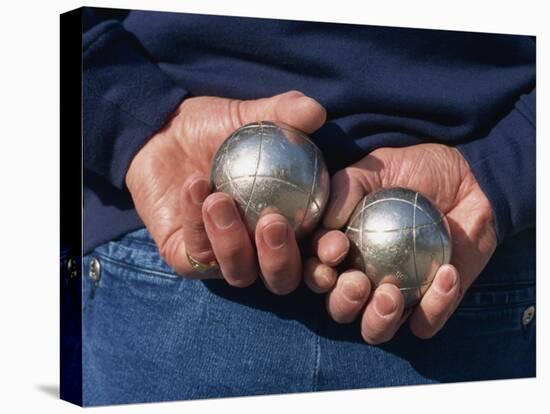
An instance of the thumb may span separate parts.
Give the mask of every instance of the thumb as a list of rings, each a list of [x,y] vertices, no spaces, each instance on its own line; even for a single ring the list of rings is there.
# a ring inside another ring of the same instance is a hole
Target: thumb
[[[379,173],[380,169],[378,160],[369,155],[357,163],[338,172],[334,175],[331,181],[331,195],[324,215],[323,226],[328,229],[340,229],[347,223],[356,206],[365,195],[380,188],[382,185]]]
[[[302,92],[296,91],[290,91],[268,98],[264,98],[255,100],[239,101],[237,117],[240,125],[267,120],[282,122],[307,133],[312,133],[323,125],[326,119],[326,111],[315,99],[305,96]]]

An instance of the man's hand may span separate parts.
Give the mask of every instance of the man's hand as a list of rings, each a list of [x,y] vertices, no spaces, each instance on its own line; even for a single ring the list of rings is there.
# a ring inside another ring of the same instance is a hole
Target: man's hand
[[[186,99],[166,126],[149,140],[133,159],[126,176],[126,183],[138,212],[155,241],[162,256],[173,269],[182,275],[199,278],[206,275],[193,271],[187,259],[187,253],[202,263],[218,262],[223,276],[231,285],[242,287],[252,284],[258,275],[258,261],[255,250],[232,197],[222,193],[210,194],[208,178],[212,158],[223,141],[236,129],[248,123],[265,120],[280,121],[311,134],[325,122],[326,116],[324,108],[312,99],[295,90],[271,98],[244,101],[212,97],[199,97]],[[301,276],[301,259],[293,231],[285,219],[277,214],[268,214],[258,222],[255,236],[261,270],[267,287],[277,294],[288,293],[298,286]]]
[[[326,230],[319,231],[314,238],[314,250],[318,257],[308,259],[305,265],[305,281],[311,289],[319,293],[328,291],[327,302],[328,311],[335,320],[342,323],[351,322],[362,312],[361,332],[364,339],[371,344],[378,344],[390,340],[408,315],[404,313],[403,298],[398,288],[390,284],[383,284],[373,291],[370,281],[365,274],[356,270],[349,270],[338,276],[334,267],[344,260],[349,248],[349,241],[339,229],[345,225],[355,207],[364,195],[380,188],[399,186],[415,190],[430,198],[447,218],[450,226],[452,242],[452,252],[451,265],[444,265],[438,271],[432,284],[410,316],[410,328],[417,337],[426,338],[433,336],[445,323],[459,304],[465,291],[473,282],[485,266],[496,248],[496,237],[491,206],[472,173],[467,163],[458,150],[440,144],[424,144],[398,149],[383,148],[373,152],[355,164],[337,173],[332,180],[332,192],[323,223]]]

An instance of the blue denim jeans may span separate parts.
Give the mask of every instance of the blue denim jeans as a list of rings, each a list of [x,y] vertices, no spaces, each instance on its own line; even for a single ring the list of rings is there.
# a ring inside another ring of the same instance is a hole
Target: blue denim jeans
[[[251,287],[243,289],[232,288],[221,280],[197,281],[181,278],[164,263],[148,232],[142,229],[100,246],[84,258],[83,323],[83,405],[97,405],[327,390],[526,377],[535,376],[535,231],[524,232],[500,246],[489,264],[466,295],[462,303],[442,331],[430,340],[420,340],[413,336],[405,323],[391,342],[380,346],[370,346],[361,339],[358,322],[341,326],[332,321],[325,310],[324,296],[313,293],[303,286],[287,296],[277,296],[267,291],[259,281]],[[100,269],[89,277],[87,273],[92,260]]]

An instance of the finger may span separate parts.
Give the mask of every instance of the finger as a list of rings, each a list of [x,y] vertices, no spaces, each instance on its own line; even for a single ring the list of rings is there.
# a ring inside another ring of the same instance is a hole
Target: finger
[[[350,245],[349,239],[340,231],[334,230],[330,231],[322,230],[317,231],[313,237],[313,252],[319,258],[321,262],[328,266],[334,267],[341,263],[348,253]]]
[[[340,229],[346,224],[356,206],[365,194],[365,190],[359,178],[352,168],[345,168],[334,175],[331,181],[331,193],[324,216],[323,223],[324,227],[328,229]]]
[[[402,322],[402,316],[404,308],[404,303],[403,296],[398,288],[394,284],[384,283],[377,287],[363,314],[361,326],[361,334],[365,341],[373,345],[380,344],[387,341],[392,338]]]
[[[260,267],[266,287],[275,294],[287,294],[294,290],[300,284],[301,268],[301,258],[297,243],[292,229],[285,218],[279,214],[269,214],[262,217],[257,224],[255,237],[259,263]]]
[[[311,290],[316,293],[325,293],[332,289],[336,283],[338,277],[336,270],[322,263],[315,257],[311,257],[304,263],[304,281]]]
[[[181,205],[183,213],[182,226],[185,246],[189,255],[198,261],[205,264],[209,264],[215,261],[215,256],[206,232],[203,220],[202,211],[203,202],[210,193],[210,185],[208,179],[200,175],[196,174],[189,177],[185,182],[182,188],[181,199]]]
[[[204,202],[202,209],[205,228],[223,276],[230,285],[237,287],[246,287],[253,283],[257,276],[256,258],[249,235],[233,200],[229,195],[222,193],[215,193],[208,196]]]
[[[235,101],[233,116],[236,120],[236,124],[240,126],[250,123],[267,120],[280,121],[307,133],[312,133],[323,125],[326,119],[326,110],[315,100],[298,91],[291,91],[268,98],[244,101]]]
[[[423,296],[417,308],[410,317],[410,326],[411,330],[417,337],[425,339],[433,336],[442,328],[455,309],[458,304],[461,294],[460,278],[455,267],[451,265],[442,265],[438,271],[431,286]]]
[[[327,308],[328,312],[335,321],[339,323],[347,323],[352,322],[363,308],[366,303],[371,291],[371,283],[365,274],[356,270],[350,270],[341,274],[333,290],[327,296]]]
[[[323,223],[325,228],[330,229],[337,229],[341,228],[346,224],[355,208],[363,196],[382,187],[381,173],[384,169],[384,164],[379,158],[369,155],[351,166],[340,171],[333,176],[331,183],[331,196],[324,217]]]

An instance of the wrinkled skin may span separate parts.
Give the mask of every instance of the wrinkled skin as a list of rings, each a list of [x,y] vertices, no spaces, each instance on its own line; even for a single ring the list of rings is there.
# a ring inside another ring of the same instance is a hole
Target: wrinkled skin
[[[233,131],[244,124],[265,120],[281,121],[310,134],[323,125],[326,118],[325,110],[315,101],[296,90],[270,98],[244,101],[213,97],[199,97],[186,99],[163,129],[154,135],[135,156],[126,175],[126,183],[138,212],[155,241],[162,256],[171,267],[184,277],[199,278],[217,277],[221,274],[229,284],[239,287],[251,285],[260,273],[267,288],[277,294],[286,294],[295,289],[303,276],[307,285],[315,292],[327,294],[327,306],[330,314],[338,322],[349,322],[361,315],[362,335],[367,342],[375,344],[389,340],[407,317],[403,310],[403,299],[398,289],[388,284],[381,285],[374,292],[367,277],[361,272],[351,269],[338,275],[335,268],[346,256],[350,243],[341,231],[356,204],[364,195],[381,187],[402,186],[416,190],[429,197],[446,216],[450,225],[453,245],[451,264],[440,267],[432,285],[410,317],[411,330],[419,337],[426,338],[435,334],[444,324],[459,303],[464,293],[485,266],[496,247],[496,238],[491,207],[462,155],[455,149],[437,144],[428,144],[396,149],[382,148],[373,152],[357,163],[337,173],[332,180],[332,193],[324,219],[324,229],[317,232],[313,241],[315,256],[307,260],[302,273],[302,262],[294,235],[285,219],[277,214],[266,215],[259,221],[253,242],[249,236],[232,199],[223,193],[210,194],[208,175],[212,158],[224,139]],[[187,260],[187,252],[203,264],[218,262],[221,272],[203,273],[194,271]],[[224,218],[221,227],[215,218]]]
[[[232,285],[242,287],[250,285],[257,278],[260,268],[267,288],[278,294],[288,293],[297,287],[302,277],[301,258],[293,232],[285,218],[275,213],[263,216],[257,226],[254,248],[234,202],[228,195],[221,193],[210,194],[208,178],[211,161],[219,146],[234,130],[248,123],[269,120],[283,122],[307,133],[313,132],[325,122],[327,112],[317,102],[296,90],[269,98],[245,101],[215,97],[194,97],[185,100],[164,128],[154,135],[133,158],[126,176],[126,182],[138,213],[158,246],[161,255],[170,266],[182,276],[196,278],[219,277],[220,272],[208,273],[195,272],[190,265],[186,253],[205,265],[218,261],[222,276]],[[221,217],[221,224],[215,221]]]
[[[350,246],[341,231],[356,205],[364,195],[380,188],[399,186],[416,190],[431,199],[448,219],[452,240],[452,252],[451,265],[445,265],[440,268],[430,288],[410,316],[410,326],[413,333],[422,338],[431,337],[441,328],[459,304],[465,290],[472,284],[489,260],[497,245],[492,209],[488,200],[477,182],[466,161],[457,149],[438,144],[424,144],[403,148],[382,148],[373,152],[355,164],[335,174],[332,180],[333,191],[323,222],[325,229],[317,233],[313,247],[318,256],[308,260],[305,267],[305,282],[316,292],[328,292],[327,305],[329,312],[336,321],[346,323],[361,315],[363,339],[372,344],[379,344],[390,339],[408,315],[404,314],[403,297],[395,286],[388,284],[380,285],[374,292],[368,278],[361,272],[354,270],[347,271],[338,277],[334,267],[343,260]]]

